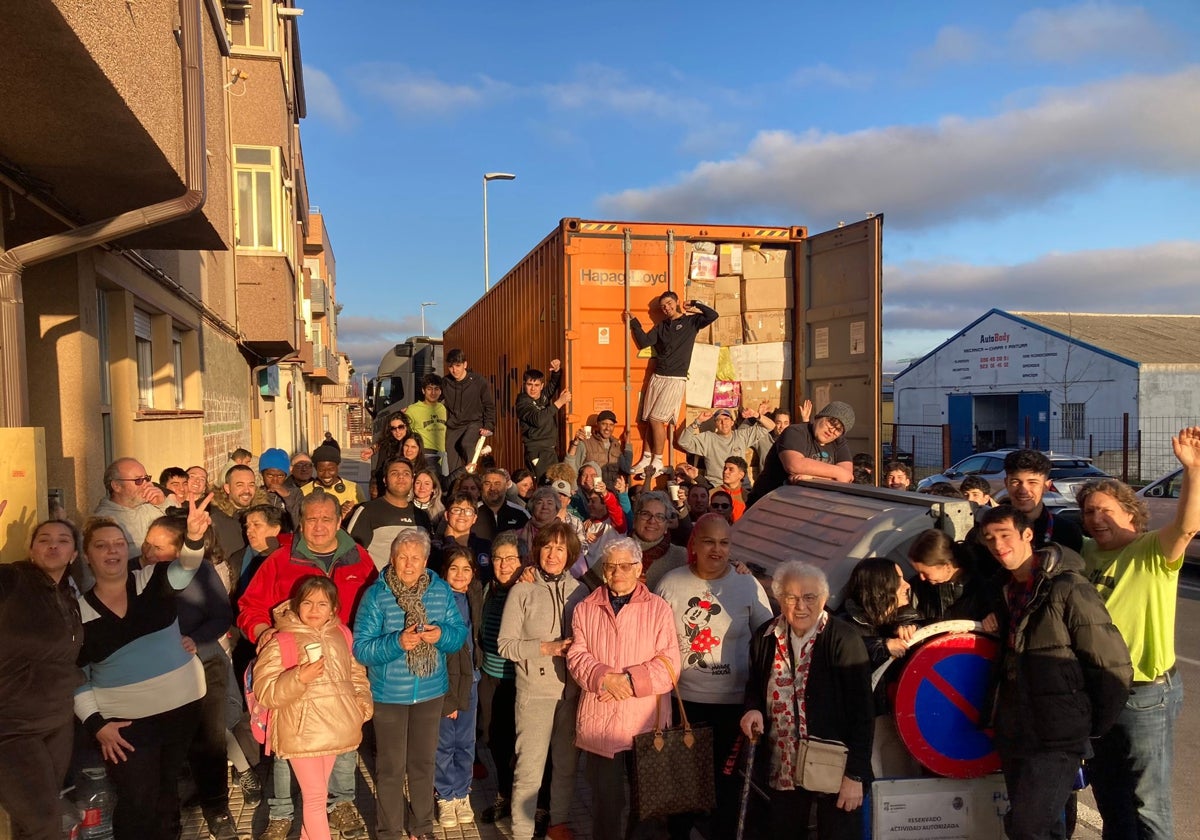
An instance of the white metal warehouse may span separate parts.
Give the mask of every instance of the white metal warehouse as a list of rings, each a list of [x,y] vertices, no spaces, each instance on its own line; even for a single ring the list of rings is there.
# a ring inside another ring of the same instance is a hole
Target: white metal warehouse
[[[991,310],[894,377],[895,418],[898,424],[949,425],[952,462],[975,452],[1017,446],[1092,456],[1111,472],[1119,464],[1121,447],[1128,441],[1131,478],[1150,479],[1174,466],[1168,436],[1185,424],[1200,422],[1200,315],[1129,315],[1015,312]]]

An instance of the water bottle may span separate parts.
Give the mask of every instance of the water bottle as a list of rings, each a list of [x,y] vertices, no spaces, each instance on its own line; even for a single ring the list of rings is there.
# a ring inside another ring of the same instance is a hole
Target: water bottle
[[[61,822],[61,840],[78,840],[80,827],[80,812],[74,801],[66,795],[74,789],[69,789],[60,794],[59,807]]]
[[[83,769],[83,776],[77,788],[76,799],[80,814],[80,825],[79,836],[80,840],[110,840],[114,837],[113,826],[113,811],[115,803],[115,795],[108,781],[103,766]]]

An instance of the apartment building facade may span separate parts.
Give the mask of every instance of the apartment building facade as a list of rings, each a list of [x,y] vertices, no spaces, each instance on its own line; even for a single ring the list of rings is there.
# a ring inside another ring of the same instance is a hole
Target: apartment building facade
[[[22,529],[47,514],[50,497],[78,520],[101,498],[103,470],[114,457],[133,454],[155,478],[166,466],[204,464],[214,476],[234,447],[309,449],[328,427],[321,389],[335,399],[348,376],[338,379],[331,247],[321,219],[318,240],[329,258],[318,271],[321,315],[312,315],[313,276],[305,266],[307,243],[313,236],[299,127],[305,112],[297,13],[291,1],[187,0],[135,4],[24,0],[8,9],[0,33],[0,412],[0,467],[7,468],[5,493],[33,501],[0,513],[8,544],[18,542]],[[314,334],[320,337],[322,369],[303,355]]]

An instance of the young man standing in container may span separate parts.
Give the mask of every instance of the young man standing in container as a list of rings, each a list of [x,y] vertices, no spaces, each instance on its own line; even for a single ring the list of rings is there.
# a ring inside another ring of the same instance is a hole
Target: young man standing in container
[[[482,376],[468,369],[465,351],[453,348],[446,356],[447,374],[441,383],[447,415],[445,440],[447,465],[446,473],[451,476],[471,460],[478,438],[493,435],[496,417],[494,396],[490,385]]]
[[[647,467],[657,470],[662,468],[662,453],[668,439],[667,425],[677,419],[684,396],[687,377],[696,338],[700,330],[717,320],[718,312],[694,299],[682,306],[676,293],[668,291],[660,296],[660,307],[665,319],[646,332],[638,320],[627,311],[623,313],[639,350],[653,346],[657,365],[643,396],[641,419],[649,428],[649,445],[632,469],[633,475],[643,473]]]
[[[561,360],[555,359],[550,362],[550,374],[548,380],[541,370],[531,368],[525,371],[523,382],[523,393],[517,397],[515,407],[524,453],[525,467],[534,473],[536,480],[540,482],[547,469],[558,461],[559,411],[571,401],[570,390],[559,390],[561,379]]]

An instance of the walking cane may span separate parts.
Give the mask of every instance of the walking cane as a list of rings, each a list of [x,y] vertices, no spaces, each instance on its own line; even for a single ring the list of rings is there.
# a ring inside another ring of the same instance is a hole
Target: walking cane
[[[756,728],[752,734],[746,746],[746,760],[744,772],[744,780],[740,799],[736,835],[736,840],[743,840],[748,803],[752,785],[752,777],[756,748],[760,733]]]

